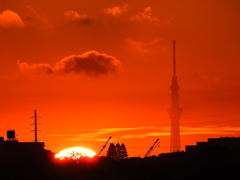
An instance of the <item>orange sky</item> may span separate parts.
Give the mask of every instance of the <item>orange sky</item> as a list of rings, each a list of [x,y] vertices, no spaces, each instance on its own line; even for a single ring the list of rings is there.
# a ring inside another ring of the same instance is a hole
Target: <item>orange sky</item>
[[[180,107],[184,108],[181,120],[182,142],[182,149],[199,141],[206,141],[207,138],[225,136],[239,136],[240,124],[240,54],[240,23],[240,1],[236,0],[163,0],[159,1],[151,0],[139,2],[134,0],[101,0],[86,0],[78,1],[72,0],[50,1],[10,0],[0,0],[0,104],[0,136],[5,136],[7,129],[14,129],[18,136],[19,141],[32,141],[34,137],[31,124],[34,109],[38,111],[40,126],[39,139],[45,143],[47,149],[57,152],[65,148],[76,146],[84,146],[98,152],[109,136],[113,136],[112,142],[125,143],[130,156],[144,155],[157,138],[160,138],[160,147],[155,150],[153,154],[169,152],[169,128],[170,122],[167,111],[170,105],[170,90],[172,71],[172,39],[176,40],[177,75],[180,88]]]

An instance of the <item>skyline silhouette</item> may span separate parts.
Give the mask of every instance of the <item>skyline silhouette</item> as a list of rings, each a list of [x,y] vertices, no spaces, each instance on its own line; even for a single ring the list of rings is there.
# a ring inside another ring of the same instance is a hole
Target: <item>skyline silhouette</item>
[[[61,159],[54,159],[54,153],[48,150],[44,150],[43,146],[37,148],[37,145],[42,145],[38,142],[24,143],[18,143],[18,141],[9,139],[14,137],[12,133],[8,133],[8,141],[2,141],[3,137],[0,138],[1,151],[0,160],[0,165],[1,169],[0,174],[0,179],[63,179],[87,179],[91,180],[100,179],[151,179],[155,178],[168,179],[191,179],[234,178],[237,176],[240,165],[240,155],[239,151],[240,147],[240,138],[233,137],[231,138],[212,138],[208,139],[208,142],[197,142],[197,146],[188,146],[186,152],[176,152],[159,154],[158,156],[144,157],[145,158],[136,157],[128,158],[127,148],[123,145],[110,143],[108,150],[107,157],[102,156],[86,157],[74,151]]]

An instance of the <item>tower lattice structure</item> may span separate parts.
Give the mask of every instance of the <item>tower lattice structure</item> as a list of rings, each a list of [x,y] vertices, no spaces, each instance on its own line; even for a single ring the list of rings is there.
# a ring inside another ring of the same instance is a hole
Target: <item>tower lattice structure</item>
[[[177,41],[173,40],[173,70],[172,83],[170,87],[171,93],[171,106],[172,107],[168,108],[168,113],[171,120],[171,125],[170,144],[170,152],[174,152],[182,150],[181,149],[180,130],[180,119],[182,112],[182,108],[179,107],[179,95],[178,91],[180,88],[177,81],[176,71],[176,67],[175,48],[176,42]]]

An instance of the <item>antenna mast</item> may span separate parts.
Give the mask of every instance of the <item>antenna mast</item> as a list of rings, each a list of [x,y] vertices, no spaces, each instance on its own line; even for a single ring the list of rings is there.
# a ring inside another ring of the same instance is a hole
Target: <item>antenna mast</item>
[[[173,40],[173,75],[176,76],[176,61],[175,54],[175,50],[176,46],[175,48],[176,44],[176,40]]]

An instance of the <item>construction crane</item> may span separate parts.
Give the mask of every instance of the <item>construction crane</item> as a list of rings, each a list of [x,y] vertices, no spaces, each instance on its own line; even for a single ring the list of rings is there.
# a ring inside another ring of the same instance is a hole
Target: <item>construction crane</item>
[[[112,137],[113,136],[110,136],[103,146],[100,151],[97,155],[100,156],[103,151]]]
[[[144,158],[149,156],[151,153],[157,146],[160,142],[159,143],[159,139],[157,139],[147,152],[144,157]]]

